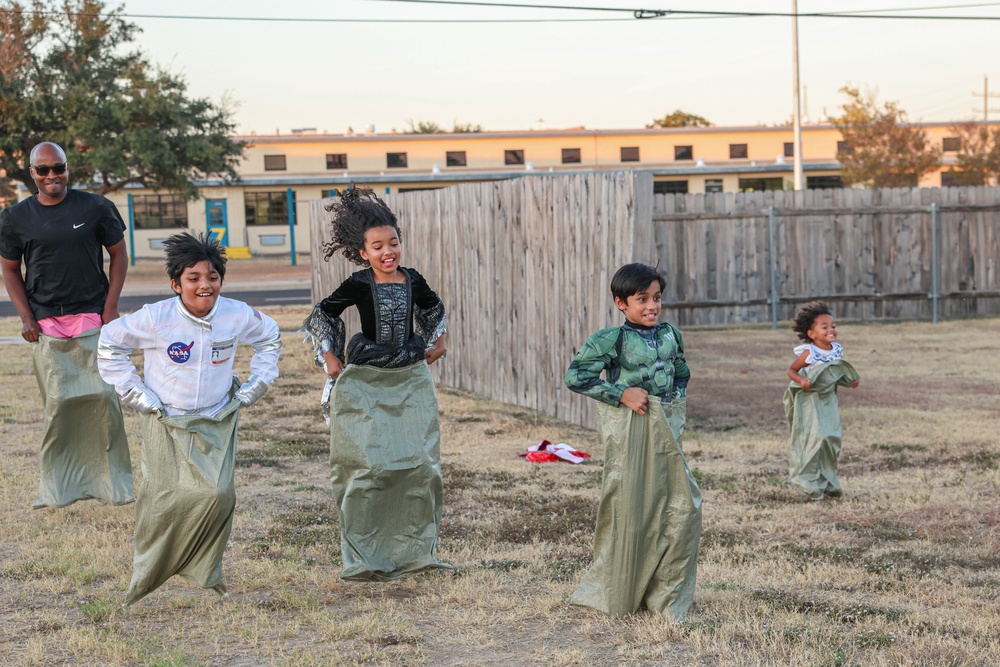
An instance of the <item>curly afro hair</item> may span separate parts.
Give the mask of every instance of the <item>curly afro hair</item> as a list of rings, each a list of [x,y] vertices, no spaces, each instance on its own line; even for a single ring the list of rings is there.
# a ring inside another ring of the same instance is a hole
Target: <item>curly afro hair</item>
[[[801,306],[793,319],[793,330],[803,342],[811,342],[808,333],[817,318],[822,315],[832,315],[831,311],[826,303],[822,301],[814,301]]]
[[[369,229],[382,226],[390,226],[394,228],[401,239],[396,216],[380,198],[369,188],[358,188],[352,183],[344,192],[337,191],[338,199],[325,208],[333,214],[331,240],[322,244],[324,259],[328,261],[330,257],[339,252],[350,261],[363,266],[368,266],[368,262],[362,259],[359,251],[364,248],[365,234]]]

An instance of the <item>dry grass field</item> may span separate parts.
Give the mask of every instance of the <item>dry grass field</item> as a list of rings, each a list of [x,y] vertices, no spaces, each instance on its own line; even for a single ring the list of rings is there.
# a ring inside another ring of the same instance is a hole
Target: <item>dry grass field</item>
[[[287,334],[280,381],[261,403],[243,414],[237,474],[237,515],[224,566],[231,595],[224,599],[175,579],[127,611],[119,607],[131,573],[133,509],[86,502],[61,510],[32,511],[42,416],[27,345],[0,345],[0,526],[0,665],[616,665],[987,666],[1000,662],[1000,410],[1000,357],[997,353],[997,319],[939,323],[841,324],[841,340],[863,380],[859,389],[840,391],[845,436],[841,467],[845,498],[812,504],[786,482],[788,441],[780,402],[795,336],[763,327],[692,328],[684,332],[693,374],[685,449],[704,493],[704,524],[695,607],[688,622],[674,626],[645,611],[619,620],[564,604],[589,561],[603,455],[594,433],[511,406],[488,402],[447,388],[440,388],[445,505],[438,555],[459,567],[457,573],[420,576],[390,584],[341,583],[338,528],[328,483],[327,432],[316,407],[321,381],[297,335]],[[595,455],[589,465],[527,464],[515,454],[542,438],[570,443]],[[271,310],[287,332],[305,316],[305,307]],[[140,449],[136,416],[126,415],[137,475]],[[0,335],[17,335],[20,322],[0,319]]]

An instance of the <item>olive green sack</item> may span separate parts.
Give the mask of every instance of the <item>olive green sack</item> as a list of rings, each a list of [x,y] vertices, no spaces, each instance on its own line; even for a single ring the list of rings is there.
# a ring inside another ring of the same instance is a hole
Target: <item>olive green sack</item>
[[[443,489],[440,462],[440,435],[438,407],[433,381],[425,361],[401,368],[389,369],[349,364],[337,380],[331,399],[331,438],[330,455],[332,487],[339,512],[343,566],[341,578],[348,580],[391,580],[428,569],[453,567],[434,557],[441,517]]]
[[[105,383],[98,374],[97,351],[100,329],[94,329],[68,339],[40,335],[33,351],[34,369],[43,404],[45,429],[40,455],[40,474],[39,497],[31,506],[35,509],[46,507],[64,507],[80,500],[97,499],[110,504],[125,504],[134,501],[132,469],[121,407],[113,387]]]
[[[168,416],[153,414],[142,415],[142,483],[136,505],[135,542],[132,577],[124,605],[130,605],[152,592],[172,576],[177,575],[194,584],[224,594],[226,589],[222,574],[222,558],[232,528],[235,506],[235,459],[240,402],[233,398],[216,418],[197,415]],[[233,391],[240,385],[234,382]]]
[[[783,397],[784,409],[791,433],[791,456],[789,474],[791,482],[805,491],[811,498],[820,499],[827,495],[839,496],[842,492],[838,474],[838,460],[842,445],[842,435],[837,394],[837,386],[849,386],[860,378],[857,372],[847,361],[840,360],[814,366],[806,373],[812,386],[806,391],[796,382],[791,382]]]
[[[690,609],[696,585],[697,560],[702,524],[702,500],[700,490],[688,467],[680,444],[686,418],[686,397],[669,402],[650,396],[648,414],[640,416],[627,407],[598,403],[600,435],[605,452],[602,492],[595,533],[594,561],[570,599],[570,603],[594,608],[614,616],[630,614],[642,607],[655,611],[668,620],[682,621]]]

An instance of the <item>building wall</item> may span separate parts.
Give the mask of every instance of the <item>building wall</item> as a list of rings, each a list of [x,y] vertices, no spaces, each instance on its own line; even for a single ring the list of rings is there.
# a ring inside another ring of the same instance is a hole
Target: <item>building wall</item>
[[[259,177],[282,173],[288,175],[342,175],[343,169],[326,170],[326,153],[348,155],[348,175],[388,175],[394,173],[432,173],[437,166],[441,174],[474,172],[482,170],[520,172],[529,162],[534,170],[647,168],[666,167],[694,167],[700,159],[707,164],[733,166],[772,163],[784,153],[784,143],[791,140],[791,128],[689,128],[662,130],[604,131],[577,130],[433,135],[300,135],[239,137],[248,143],[247,156],[240,168],[241,175]],[[804,153],[806,161],[826,163],[836,160],[836,146],[841,136],[834,127],[827,125],[804,129]],[[287,168],[280,172],[265,170],[265,155],[285,155]],[[448,167],[446,160],[447,151],[464,151],[468,162],[466,167]],[[406,169],[388,167],[386,153],[406,153],[409,162]],[[507,165],[504,161],[505,150],[523,150],[525,165]],[[748,144],[747,159],[730,159],[729,144]],[[580,163],[563,163],[562,149],[579,150]],[[639,149],[639,160],[622,162],[622,147]],[[674,159],[677,146],[692,146],[691,159]]]

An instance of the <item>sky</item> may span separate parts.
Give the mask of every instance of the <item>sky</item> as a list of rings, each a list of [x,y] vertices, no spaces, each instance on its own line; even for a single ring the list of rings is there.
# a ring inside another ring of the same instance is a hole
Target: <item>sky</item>
[[[142,29],[137,43],[150,60],[187,80],[190,95],[230,105],[239,133],[271,134],[304,127],[332,133],[405,130],[411,121],[431,121],[449,129],[454,122],[476,124],[493,131],[562,128],[637,129],[677,109],[702,116],[717,126],[780,125],[793,117],[793,20],[788,17],[693,18],[683,15],[637,20],[628,12],[461,6],[375,0],[289,0],[279,3],[256,0],[123,0],[123,12]],[[1000,20],[950,21],[799,17],[799,59],[804,115],[814,121],[836,114],[846,98],[838,90],[847,85],[874,91],[880,101],[896,101],[912,121],[958,121],[982,118],[984,77],[989,77],[994,121],[1000,118]],[[1000,17],[1000,4],[950,0],[800,0],[798,13],[873,10],[914,15]],[[517,4],[684,10],[791,12],[792,0],[509,0]],[[152,15],[230,18],[211,20],[142,17]],[[487,22],[378,23],[386,20]],[[279,18],[284,21],[238,21],[234,17]],[[512,22],[556,18],[563,22]]]

